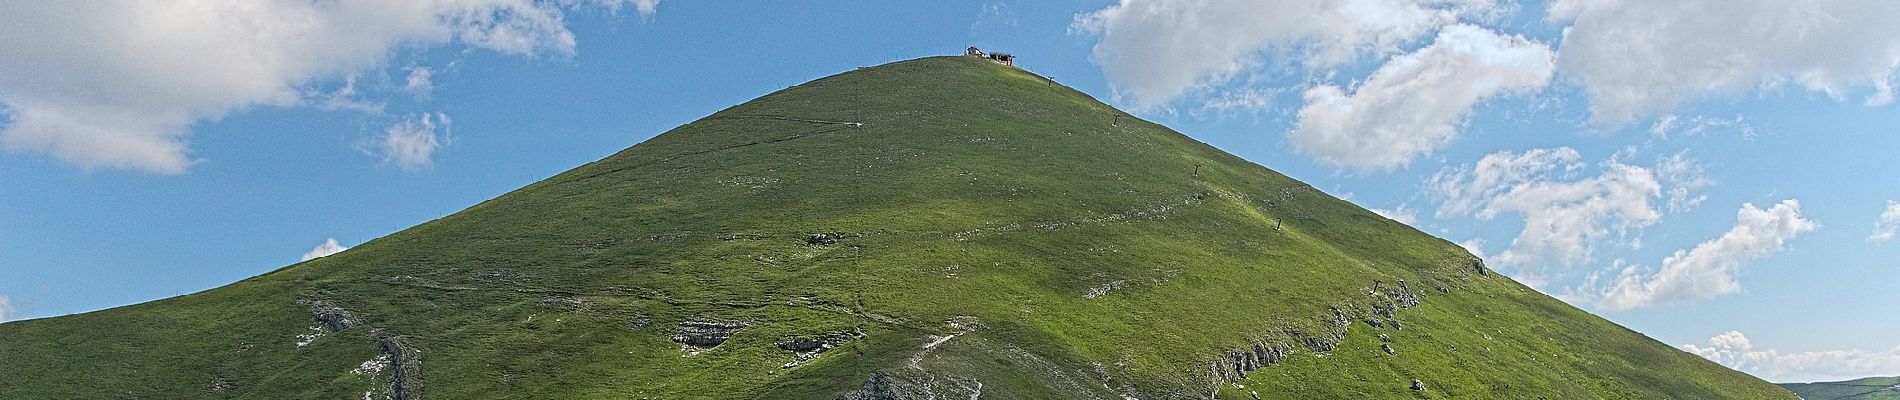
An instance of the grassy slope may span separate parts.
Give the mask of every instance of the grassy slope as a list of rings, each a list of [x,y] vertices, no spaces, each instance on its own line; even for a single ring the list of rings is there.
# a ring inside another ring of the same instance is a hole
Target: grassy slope
[[[1796,393],[1806,400],[1893,400],[1900,399],[1900,377],[1871,377],[1852,380],[1835,382],[1795,383],[1784,383],[1780,385]]]
[[[1308,188],[1303,184],[1149,122],[1128,117],[1082,94],[1017,69],[968,58],[942,57],[895,63],[811,81],[725,110],[603,159],[465,210],[346,251],[198,294],[79,315],[0,325],[0,398],[338,398],[378,391],[387,374],[349,372],[381,351],[376,338],[397,337],[421,352],[421,392],[431,398],[831,398],[857,388],[875,371],[956,390],[981,387],[984,398],[1112,398],[1125,391],[1152,398],[1226,397],[1343,398],[1787,398],[1788,391],[1668,347],[1495,275],[1474,275],[1459,247]],[[1329,307],[1363,308],[1376,281],[1388,288],[1401,279],[1423,293],[1420,306],[1399,312],[1403,331],[1354,323],[1331,354],[1301,352],[1232,384],[1220,384],[1212,364],[1222,352],[1326,331]],[[680,320],[741,320],[751,325],[715,349],[691,356],[667,338]],[[860,329],[866,335],[797,368],[782,368],[792,355],[773,346],[781,337]],[[362,322],[298,348],[297,335],[312,332],[311,310],[299,300],[326,300],[351,310]],[[965,330],[944,323],[952,318],[982,326],[924,352],[923,343]],[[809,247],[801,238],[823,231],[847,234],[836,244]],[[1385,355],[1374,337],[1384,333],[1398,354]],[[1426,381],[1429,391],[1412,392],[1410,379]]]

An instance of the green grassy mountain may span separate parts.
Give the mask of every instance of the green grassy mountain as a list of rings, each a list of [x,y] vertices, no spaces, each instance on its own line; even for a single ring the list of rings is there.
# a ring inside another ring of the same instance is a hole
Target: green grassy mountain
[[[1811,400],[1900,400],[1900,377],[1871,377],[1852,380],[1835,382],[1795,383],[1784,383],[1780,385],[1794,392],[1804,399]]]
[[[710,115],[608,157],[455,213],[342,252],[201,293],[78,315],[0,324],[0,398],[431,398],[1086,399],[1295,398],[1793,398],[1787,390],[1664,345],[1499,276],[1458,247],[1025,71],[973,57],[934,57],[865,68],[801,84]]]

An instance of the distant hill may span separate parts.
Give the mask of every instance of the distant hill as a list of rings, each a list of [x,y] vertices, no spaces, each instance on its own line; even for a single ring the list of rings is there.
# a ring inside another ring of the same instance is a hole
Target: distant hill
[[[84,314],[0,324],[0,399],[355,399],[925,399],[1414,399],[1778,399],[1793,393],[1643,336],[1500,276],[1463,249],[1021,69],[972,57],[934,57],[865,68],[794,86],[713,114],[607,157],[452,214],[352,248],[201,293]]]
[[[1845,381],[1806,383],[1787,383],[1779,384],[1805,399],[1812,400],[1900,400],[1900,377],[1871,377]]]

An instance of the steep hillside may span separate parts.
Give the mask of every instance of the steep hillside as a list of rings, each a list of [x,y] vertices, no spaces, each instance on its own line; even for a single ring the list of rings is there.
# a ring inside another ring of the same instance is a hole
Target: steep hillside
[[[1852,380],[1835,382],[1795,383],[1784,383],[1780,385],[1794,392],[1804,399],[1811,400],[1900,400],[1900,377],[1871,377]]]
[[[1024,71],[973,57],[935,57],[861,69],[798,85],[710,115],[608,157],[450,215],[347,250],[202,293],[79,315],[0,324],[0,398],[793,398],[1176,399],[1199,398],[1793,398],[1788,391],[1667,346],[1491,273],[1463,249]]]

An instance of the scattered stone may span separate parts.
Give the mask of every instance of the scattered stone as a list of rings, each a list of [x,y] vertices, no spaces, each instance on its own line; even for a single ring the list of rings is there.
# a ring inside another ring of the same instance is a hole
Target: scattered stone
[[[297,341],[295,345],[300,348],[305,347],[313,343],[318,339],[324,336],[326,332],[321,325],[310,326],[308,332],[297,335]]]
[[[845,234],[841,232],[830,232],[828,233],[815,233],[807,235],[803,240],[806,245],[815,247],[826,246],[836,243],[845,237]]]
[[[567,311],[577,311],[587,308],[587,304],[582,300],[574,297],[564,296],[551,296],[540,299],[540,304],[544,306],[563,309]]]
[[[1377,337],[1380,342],[1384,343],[1388,343],[1392,342],[1392,339],[1384,333],[1380,333]]]
[[[636,315],[630,319],[627,326],[630,331],[638,331],[647,327],[651,324],[651,320],[646,315],[640,314],[642,315]]]
[[[1411,389],[1415,391],[1425,391],[1426,388],[1423,382],[1417,379],[1412,379]]]
[[[717,346],[730,338],[740,330],[748,326],[744,323],[732,322],[704,321],[685,321],[678,324],[679,328],[676,334],[670,339],[678,343],[696,348],[705,349]]]
[[[1388,344],[1381,344],[1381,348],[1386,354],[1391,355],[1396,355],[1395,349]]]
[[[1124,280],[1117,280],[1105,283],[1090,289],[1084,293],[1083,297],[1090,299],[1094,299],[1102,296],[1112,291],[1124,288],[1127,282]]]
[[[1388,293],[1399,305],[1402,308],[1409,308],[1416,307],[1419,302],[1419,298],[1416,293],[1407,286],[1403,279],[1397,281],[1398,289]]]
[[[986,327],[977,317],[971,316],[956,316],[946,320],[946,325],[957,330],[967,332],[981,330]]]

